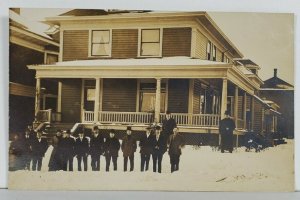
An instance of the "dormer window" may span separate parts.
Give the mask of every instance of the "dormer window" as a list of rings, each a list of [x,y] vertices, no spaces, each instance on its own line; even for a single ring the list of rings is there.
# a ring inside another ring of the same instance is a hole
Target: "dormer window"
[[[93,30],[91,33],[91,56],[110,56],[111,54],[111,39],[110,30]]]
[[[149,56],[153,57],[157,56],[161,56],[161,30],[159,29],[141,29],[140,38],[141,43],[140,44],[140,56]]]
[[[208,41],[207,46],[206,52],[207,54],[207,60],[211,60],[216,61],[217,54],[216,49],[216,47],[212,42]]]

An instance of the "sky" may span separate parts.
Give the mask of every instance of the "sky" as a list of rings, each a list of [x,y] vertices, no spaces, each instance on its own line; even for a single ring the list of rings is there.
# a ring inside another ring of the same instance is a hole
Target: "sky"
[[[208,13],[225,34],[242,53],[244,57],[252,60],[261,67],[259,74],[262,80],[265,80],[273,76],[274,67],[278,69],[278,77],[289,83],[294,84],[294,18],[293,14],[275,13],[238,13],[232,12],[228,13],[222,12],[210,12]],[[21,9],[21,15],[33,21],[43,21],[44,17],[55,16],[61,13],[68,11],[68,9],[46,9]],[[45,28],[43,25],[41,28]]]

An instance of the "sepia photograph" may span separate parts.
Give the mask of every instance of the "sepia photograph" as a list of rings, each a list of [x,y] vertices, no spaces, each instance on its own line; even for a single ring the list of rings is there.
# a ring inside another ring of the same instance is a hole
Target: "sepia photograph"
[[[100,9],[9,8],[9,161],[8,188],[18,190],[91,190],[172,191],[264,191],[289,192],[294,191],[294,15],[287,13],[262,13],[228,12],[146,10]]]

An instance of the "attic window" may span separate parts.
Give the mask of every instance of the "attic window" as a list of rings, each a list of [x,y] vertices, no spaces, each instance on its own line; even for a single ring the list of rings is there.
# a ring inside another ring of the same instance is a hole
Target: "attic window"
[[[160,56],[161,45],[160,30],[161,29],[142,29],[141,32],[141,43],[140,52],[140,56]]]
[[[93,30],[91,34],[91,56],[110,56],[111,50],[110,34],[110,30]]]
[[[211,58],[211,42],[209,41],[208,40],[206,52],[207,54],[207,60],[210,60]]]

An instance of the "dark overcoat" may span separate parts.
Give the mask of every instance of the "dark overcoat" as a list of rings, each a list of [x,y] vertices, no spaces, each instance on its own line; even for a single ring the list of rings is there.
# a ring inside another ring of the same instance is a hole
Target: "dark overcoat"
[[[181,153],[181,147],[184,146],[185,142],[184,138],[181,134],[177,133],[176,136],[173,134],[169,136],[168,142],[169,148],[169,152],[168,150],[169,155],[181,155],[182,151]]]
[[[104,149],[104,139],[102,135],[98,134],[97,137],[93,136],[91,137],[90,144],[90,154],[92,155],[99,156],[103,153]]]
[[[124,157],[131,156],[133,155],[136,150],[137,146],[136,141],[131,135],[126,135],[123,139],[121,147],[122,149],[123,155]]]
[[[120,148],[120,143],[118,139],[114,137],[112,138],[108,137],[107,139],[106,137],[106,140],[104,144],[104,149],[106,157],[107,156],[117,157],[118,156],[118,152]]]
[[[152,145],[153,139],[152,140],[153,135],[151,133],[147,138],[147,134],[145,133],[143,133],[141,137],[139,145],[140,147],[140,153],[143,154],[151,154],[153,151],[153,143]]]
[[[153,153],[157,153],[164,154],[166,152],[167,148],[167,142],[165,136],[162,134],[160,134],[157,141],[156,135],[154,135],[151,137],[152,149]]]
[[[89,142],[87,138],[85,137],[84,136],[82,140],[78,137],[75,142],[75,154],[80,156],[84,156],[88,154],[89,152]]]
[[[173,134],[173,130],[177,125],[175,119],[171,118],[169,120],[165,119],[164,121],[163,119],[162,132],[162,133],[166,135],[167,137],[172,134]]]
[[[34,138],[32,141],[32,155],[38,157],[44,157],[45,153],[46,152],[48,148],[48,144],[46,139],[41,137],[40,142],[38,138]]]

